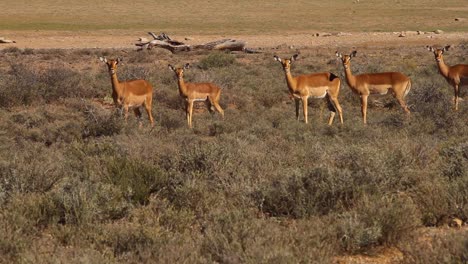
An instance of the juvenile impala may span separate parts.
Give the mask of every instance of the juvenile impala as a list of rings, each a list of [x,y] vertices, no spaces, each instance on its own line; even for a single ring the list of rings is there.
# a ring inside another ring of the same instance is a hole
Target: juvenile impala
[[[460,64],[452,66],[449,66],[444,63],[443,57],[443,53],[448,50],[452,46],[448,45],[441,49],[434,49],[433,47],[427,46],[428,50],[434,53],[435,59],[437,63],[440,74],[446,79],[448,83],[454,87],[454,99],[455,111],[459,110],[458,109],[458,105],[460,94],[460,88],[463,86],[468,86],[468,64]]]
[[[280,62],[284,70],[287,84],[290,94],[295,99],[296,113],[296,117],[299,121],[299,101],[302,101],[304,119],[306,124],[308,121],[308,110],[307,103],[309,97],[316,98],[327,98],[330,115],[328,125],[332,125],[336,111],[338,111],[341,123],[343,124],[342,109],[338,100],[338,96],[341,82],[337,76],[330,72],[316,73],[306,75],[302,75],[294,77],[292,76],[290,71],[292,62],[296,60],[299,54],[296,54],[289,59],[282,59],[275,55],[274,58],[276,61]]]
[[[357,51],[353,51],[350,55],[343,55],[337,52],[335,53],[342,61],[343,66],[345,70],[346,82],[353,92],[359,95],[361,99],[361,108],[364,125],[368,122],[366,116],[367,112],[367,106],[368,96],[372,94],[378,94],[382,95],[387,94],[390,89],[393,95],[406,113],[409,114],[410,112],[404,99],[411,89],[411,80],[405,75],[399,72],[368,73],[357,75],[353,75],[350,68],[351,64],[351,58],[356,56]]]
[[[221,88],[211,83],[186,83],[183,78],[184,71],[190,67],[188,62],[183,68],[176,68],[169,64],[168,68],[174,72],[178,80],[179,93],[182,98],[185,99],[185,104],[186,116],[189,127],[192,128],[192,121],[193,105],[195,101],[209,101],[210,105],[210,112],[213,106],[222,116],[224,119],[224,112],[219,103],[220,98],[221,94]]]
[[[119,82],[116,72],[117,66],[122,60],[121,58],[107,60],[104,56],[99,59],[106,64],[108,68],[111,77],[112,89],[113,90],[112,95],[114,103],[117,107],[122,107],[125,112],[125,119],[127,119],[129,108],[134,108],[134,112],[137,118],[141,118],[140,106],[144,106],[148,115],[150,123],[153,127],[154,121],[152,114],[152,86],[147,80],[134,80]]]

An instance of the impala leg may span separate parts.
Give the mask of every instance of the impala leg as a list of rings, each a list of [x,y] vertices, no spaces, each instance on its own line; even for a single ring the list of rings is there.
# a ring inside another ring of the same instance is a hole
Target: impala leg
[[[455,111],[458,111],[459,95],[459,86],[460,85],[456,84],[454,86],[454,99]]]
[[[193,110],[193,106],[194,102],[192,100],[190,101],[189,102],[189,113],[188,117],[189,121],[189,127],[192,128],[192,124]]]
[[[331,111],[330,110],[330,115],[329,119],[328,124],[329,125],[331,126],[333,123],[334,118],[335,116],[335,112]]]
[[[123,109],[124,111],[124,116],[126,123],[128,118],[128,113],[129,109],[128,105],[124,105]]]
[[[189,102],[188,99],[185,103],[185,107],[186,119],[189,126],[190,126],[190,122],[189,111]]]
[[[336,112],[336,108],[331,100],[331,98],[329,94],[327,94],[326,97],[326,102],[328,109],[330,112],[329,120],[328,121],[328,125],[332,125]],[[323,105],[321,107],[321,116],[322,118]]]
[[[145,109],[148,115],[151,126],[154,126],[154,119],[152,115],[151,107],[147,106],[145,106]]]
[[[330,112],[331,117],[330,115],[329,123],[328,123],[330,126],[333,122],[336,112],[338,112],[340,119],[340,123],[343,124],[342,108],[337,98],[329,95],[327,95],[328,103],[328,105]]]
[[[339,102],[337,97],[332,97],[330,98],[333,104],[339,115],[340,119],[340,123],[343,124],[343,119],[342,108]]]
[[[152,98],[150,97],[147,101],[144,106],[146,111],[148,115],[148,116],[151,126],[154,126],[154,119],[152,115]]]
[[[364,124],[367,124],[367,120],[366,116],[367,112],[367,103],[368,95],[361,95],[361,110]]]
[[[134,112],[136,117],[137,117],[139,125],[139,127],[142,127],[142,123],[141,118],[142,115],[140,110],[139,107],[135,107],[137,108],[134,108]]]
[[[296,114],[296,118],[299,122],[299,99],[294,99],[295,103]]]
[[[302,98],[303,110],[304,118],[306,125],[308,122],[308,110],[307,99],[309,99],[305,96],[303,97]]]
[[[397,97],[397,99],[400,105],[407,114],[410,114],[410,111],[405,101],[402,97]]]
[[[214,104],[212,99],[209,95],[208,98],[205,102],[210,113],[212,113],[214,110]]]
[[[214,106],[216,109],[221,115],[224,120],[224,111],[221,107],[218,102],[213,102]]]
[[[215,108],[221,115],[224,120],[224,112],[220,105],[219,106],[220,93],[219,93],[213,97],[212,96],[208,96],[208,98],[211,108],[210,106],[210,111],[214,111]]]

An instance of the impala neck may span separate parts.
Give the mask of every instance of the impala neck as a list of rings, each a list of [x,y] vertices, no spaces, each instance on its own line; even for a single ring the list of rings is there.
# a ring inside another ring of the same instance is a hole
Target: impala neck
[[[111,79],[113,91],[113,96],[114,102],[117,102],[118,98],[122,92],[121,86],[118,80],[117,75],[114,71],[113,73],[109,74],[111,75]]]
[[[443,58],[442,58],[438,60],[436,60],[438,67],[439,71],[444,77],[448,77],[449,70],[449,66],[447,66],[444,62]]]
[[[294,92],[296,89],[296,82],[295,78],[291,75],[290,69],[286,69],[284,70],[287,83],[288,87],[291,92]]]
[[[180,93],[185,95],[187,94],[187,90],[185,82],[183,78],[184,77],[178,77],[178,81],[179,91]]]
[[[350,66],[350,64],[347,66],[343,65],[344,69],[345,67],[345,72],[346,80],[349,86],[351,87],[355,87],[356,83],[356,77],[352,74]]]

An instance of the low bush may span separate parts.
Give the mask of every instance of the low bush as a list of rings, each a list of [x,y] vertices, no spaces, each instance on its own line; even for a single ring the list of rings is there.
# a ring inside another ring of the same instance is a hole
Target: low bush
[[[225,67],[231,65],[235,62],[235,56],[229,53],[220,51],[216,51],[210,53],[205,57],[201,59],[198,65],[201,69],[207,70],[212,68],[216,68]]]
[[[406,239],[412,231],[421,226],[419,212],[416,206],[409,197],[401,196],[389,196],[381,198],[365,196],[359,200],[355,211],[345,213],[339,216],[338,224],[336,225],[337,233],[342,249],[349,253],[355,253],[364,252],[377,245],[397,245],[399,241]]]
[[[130,202],[143,205],[147,204],[149,200],[149,196],[153,193],[161,190],[166,187],[167,181],[164,175],[159,169],[137,161],[121,157],[117,157],[111,159],[106,162],[107,172],[108,173],[106,181],[119,187],[125,198]]]
[[[447,263],[464,263],[468,262],[468,251],[466,250],[468,246],[468,233],[465,231],[457,231],[445,230],[444,234],[438,234],[434,232],[434,234],[423,234],[426,240],[404,244],[400,246],[405,254],[402,263],[439,263],[443,264]]]
[[[10,66],[9,76],[4,83],[0,84],[2,86],[0,100],[0,107],[9,107],[23,105],[42,104],[56,102],[62,99],[69,98],[90,98],[99,94],[92,89],[91,80],[80,73],[65,67],[52,67],[42,71],[37,70],[26,64],[18,63],[12,63]]]

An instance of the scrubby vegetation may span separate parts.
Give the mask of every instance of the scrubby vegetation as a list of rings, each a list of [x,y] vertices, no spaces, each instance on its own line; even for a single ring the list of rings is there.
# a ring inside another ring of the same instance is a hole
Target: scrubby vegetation
[[[438,73],[432,55],[422,49],[404,49],[400,61],[389,55],[391,51],[375,48],[363,49],[352,66],[356,74],[373,69],[398,70],[410,76],[414,85],[407,99],[413,114],[408,119],[391,96],[370,98],[367,126],[363,126],[357,97],[345,85],[342,66],[334,60],[334,49],[303,49],[300,59],[292,66],[293,75],[314,71],[332,71],[343,79],[340,97],[344,113],[345,125],[326,126],[326,104],[320,100],[310,100],[309,125],[295,121],[294,104],[289,98],[282,70],[269,53],[252,55],[219,53],[174,55],[158,50],[142,53],[107,50],[33,50],[7,49],[0,53],[0,262],[68,262],[111,263],[115,262],[206,263],[330,263],[339,255],[364,253],[381,246],[394,246],[403,251],[405,263],[427,263],[435,259],[439,263],[462,263],[468,261],[466,253],[466,229],[452,230],[448,236],[433,240],[434,251],[411,241],[417,240],[416,231],[422,227],[445,226],[452,216],[468,221],[468,104],[462,101],[459,112],[452,112],[452,89]],[[119,113],[105,103],[112,90],[108,74],[97,58],[103,55],[110,57],[123,56],[125,61],[118,71],[119,79],[145,78],[155,86],[153,110],[156,126],[152,130],[143,115],[144,128],[139,129],[134,116],[125,123]],[[196,110],[193,130],[187,128],[175,80],[167,68],[167,62],[174,64],[192,63],[193,67],[185,78],[190,81],[210,81],[223,87],[221,105],[226,111],[226,120],[210,114],[203,104]],[[466,48],[446,56],[447,63],[466,63]],[[290,56],[287,50],[279,55]]]

